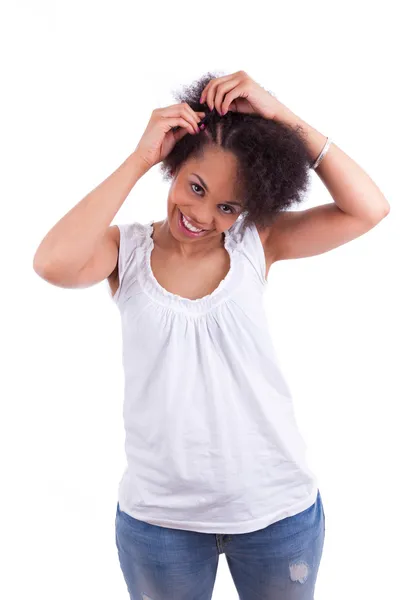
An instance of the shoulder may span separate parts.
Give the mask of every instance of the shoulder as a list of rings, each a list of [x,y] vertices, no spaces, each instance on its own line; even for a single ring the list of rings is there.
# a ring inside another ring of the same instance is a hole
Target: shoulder
[[[270,267],[274,261],[274,254],[269,243],[271,227],[266,227],[262,228],[251,221],[244,226],[240,225],[233,235],[234,243],[239,245],[253,264],[258,272],[263,283],[265,283]]]
[[[141,240],[147,237],[151,231],[151,223],[144,224],[139,222],[132,222],[128,223],[118,224],[109,228],[114,231],[112,234],[115,238],[120,249],[124,252],[129,252]]]
[[[129,263],[131,256],[140,245],[149,237],[150,231],[150,225],[137,222],[116,224],[109,227],[107,231],[107,237],[117,246],[117,258],[115,267],[107,278],[113,294],[119,286],[119,282]]]

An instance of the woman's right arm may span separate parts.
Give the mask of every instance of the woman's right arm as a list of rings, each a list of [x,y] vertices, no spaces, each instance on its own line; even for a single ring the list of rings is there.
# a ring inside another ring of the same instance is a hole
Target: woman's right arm
[[[86,287],[104,280],[114,271],[118,264],[119,228],[110,224],[135,184],[151,167],[139,154],[135,151],[106,179],[87,195],[63,217],[58,221],[42,240],[34,256],[33,268],[40,277],[60,287]]]
[[[165,158],[180,139],[189,132],[194,135],[199,129],[197,124],[206,113],[196,112],[186,103],[178,104],[153,110],[147,126],[134,152],[113,173],[86,196],[61,219],[55,225],[47,234],[40,244],[34,256],[33,267],[36,273],[44,279],[61,287],[86,287],[103,280],[118,271],[119,228],[110,224],[136,182],[153,166]]]

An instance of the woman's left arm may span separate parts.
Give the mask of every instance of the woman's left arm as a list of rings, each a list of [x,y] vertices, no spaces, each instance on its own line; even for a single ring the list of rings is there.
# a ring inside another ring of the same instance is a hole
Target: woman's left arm
[[[388,202],[377,186],[363,169],[350,157],[335,144],[331,143],[328,151],[315,170],[331,194],[334,202],[299,211],[284,211],[278,215],[267,229],[259,231],[266,253],[271,263],[277,260],[305,257],[323,253],[348,242],[362,235],[375,226],[389,213],[390,207]],[[316,160],[324,146],[327,138],[300,118],[268,91],[252,79],[246,72],[241,70],[228,75],[210,80],[202,92],[200,102],[207,102],[211,111],[215,107],[222,116],[229,110],[237,112],[258,114],[265,118],[277,120],[295,126],[301,126],[306,135],[306,143],[312,162]]]
[[[273,261],[310,256],[323,253],[350,241],[365,233],[377,225],[390,212],[390,205],[375,183],[363,169],[349,156],[334,143],[332,142],[325,156],[315,170],[333,198],[334,202],[299,211],[284,211],[270,227],[265,241],[266,247]],[[275,112],[274,119],[295,126],[300,126],[306,134],[306,142],[311,160],[316,161],[328,138],[300,118],[283,105]]]

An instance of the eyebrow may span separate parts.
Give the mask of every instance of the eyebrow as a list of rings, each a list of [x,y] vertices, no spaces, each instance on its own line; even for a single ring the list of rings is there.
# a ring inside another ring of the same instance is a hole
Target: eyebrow
[[[209,190],[206,184],[202,178],[197,174],[195,173],[191,173],[191,175],[195,175],[200,181],[202,185],[206,190],[206,191],[210,191]],[[225,204],[233,205],[242,206],[242,204],[238,202],[232,202],[230,201]]]

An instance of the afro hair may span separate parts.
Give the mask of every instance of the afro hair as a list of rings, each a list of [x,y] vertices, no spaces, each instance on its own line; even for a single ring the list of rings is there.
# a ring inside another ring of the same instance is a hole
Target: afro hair
[[[242,214],[244,228],[253,222],[262,229],[272,224],[278,214],[292,205],[302,201],[310,183],[310,170],[311,164],[305,141],[305,134],[300,126],[293,127],[285,123],[257,115],[229,111],[221,117],[215,109],[211,113],[207,104],[200,104],[201,93],[209,81],[217,77],[216,73],[208,73],[173,95],[177,101],[187,103],[195,112],[204,112],[209,116],[206,128],[196,135],[186,135],[178,141],[170,153],[160,164],[163,180],[170,181],[185,161],[191,157],[203,156],[205,148],[215,145],[233,153],[238,161],[237,183],[241,200],[246,208]]]

